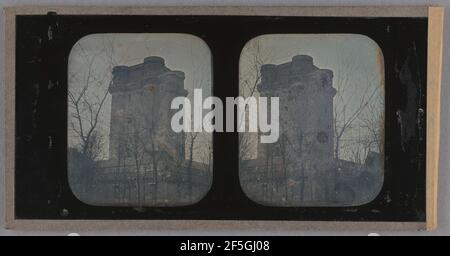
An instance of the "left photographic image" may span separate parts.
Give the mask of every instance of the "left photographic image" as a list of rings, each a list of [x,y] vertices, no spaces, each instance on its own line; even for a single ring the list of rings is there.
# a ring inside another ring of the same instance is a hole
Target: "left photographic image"
[[[173,118],[179,110],[172,107],[174,99],[183,97],[188,101],[193,99],[195,90],[200,89],[204,97],[212,96],[212,56],[208,45],[201,39],[195,36],[186,34],[93,34],[83,38],[75,44],[69,57],[68,120],[68,175],[70,187],[77,198],[86,204],[98,206],[167,207],[191,205],[200,201],[208,192],[212,183],[212,133],[197,131],[174,131],[172,126]],[[181,122],[192,122],[188,117]]]

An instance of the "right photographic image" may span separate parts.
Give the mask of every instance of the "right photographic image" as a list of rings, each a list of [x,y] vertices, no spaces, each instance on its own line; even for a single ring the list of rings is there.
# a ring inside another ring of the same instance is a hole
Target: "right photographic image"
[[[378,44],[367,36],[356,34],[269,34],[255,37],[245,45],[240,57],[240,96],[246,98],[279,97],[279,106],[267,106],[269,114],[280,113],[278,118],[267,117],[267,120],[278,120],[279,133],[276,141],[272,143],[264,143],[260,138],[261,132],[247,132],[239,134],[239,174],[241,186],[247,197],[258,204],[277,207],[337,207],[365,205],[375,199],[383,187],[384,173],[385,79],[383,54]],[[271,107],[278,107],[280,111],[270,111]]]

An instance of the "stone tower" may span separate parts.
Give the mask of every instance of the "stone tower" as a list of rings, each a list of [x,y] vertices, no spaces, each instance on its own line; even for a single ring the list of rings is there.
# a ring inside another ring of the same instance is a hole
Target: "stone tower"
[[[183,133],[176,133],[172,131],[170,121],[174,111],[170,109],[171,102],[175,97],[182,96],[186,96],[187,92],[184,88],[184,82],[185,76],[183,72],[179,71],[173,71],[165,66],[165,60],[160,57],[153,56],[145,59],[143,63],[133,66],[118,66],[113,69],[113,82],[109,91],[112,95],[111,108],[110,137],[109,158],[114,159],[130,157],[130,150],[137,149],[141,151],[146,150],[153,150],[164,151],[173,157],[180,157],[184,158],[184,141],[185,137]]]
[[[275,166],[281,166],[287,162],[285,170],[287,177],[299,182],[306,180],[309,187],[305,189],[305,195],[304,200],[312,200],[317,201],[326,200],[324,190],[328,189],[333,181],[333,171],[331,171],[334,161],[334,134],[333,99],[336,91],[332,86],[333,74],[331,70],[321,69],[314,65],[312,57],[305,55],[296,55],[290,62],[278,65],[264,65],[261,69],[261,83],[257,86],[261,97],[280,97],[280,137],[278,142],[274,144],[258,144],[258,159],[270,157],[276,162]]]

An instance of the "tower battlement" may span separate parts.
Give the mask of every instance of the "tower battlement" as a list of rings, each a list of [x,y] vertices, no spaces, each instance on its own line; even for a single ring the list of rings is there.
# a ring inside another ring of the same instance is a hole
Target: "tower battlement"
[[[132,66],[117,66],[113,68],[113,83],[110,89],[110,93],[140,89],[145,86],[151,84],[155,85],[164,84],[176,85],[183,84],[185,77],[184,72],[171,70],[165,66],[165,61],[163,58],[156,56],[151,56],[144,59],[143,63]],[[177,88],[181,90],[183,88]]]
[[[304,83],[311,84],[315,79],[324,80],[322,85],[326,85],[330,87],[332,83],[333,73],[331,70],[321,69],[314,65],[313,58],[307,55],[297,55],[292,58],[292,61],[278,65],[272,64],[266,64],[261,67],[261,82],[258,86],[259,92],[290,88],[293,84]]]

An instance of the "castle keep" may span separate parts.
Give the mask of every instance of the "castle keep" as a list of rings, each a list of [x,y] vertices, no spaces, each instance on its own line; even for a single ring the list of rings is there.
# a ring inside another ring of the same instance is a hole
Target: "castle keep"
[[[301,193],[303,198],[308,198],[313,201],[324,201],[326,196],[325,192],[330,185],[332,176],[330,170],[334,161],[333,151],[334,141],[334,135],[333,126],[334,122],[333,111],[333,98],[337,91],[332,86],[333,75],[332,70],[320,69],[314,65],[312,57],[304,55],[296,55],[290,62],[279,65],[268,64],[261,67],[261,82],[258,86],[258,91],[262,97],[280,97],[280,138],[277,144],[269,145],[258,144],[258,157],[264,158],[268,156],[274,161],[273,165],[281,164],[283,175],[292,177],[293,182],[299,182],[307,184],[308,188]],[[305,183],[306,177],[309,182]]]
[[[113,71],[113,83],[110,89],[111,97],[112,95],[110,130],[110,159],[118,159],[122,157],[126,157],[129,153],[123,145],[132,138],[133,133],[140,133],[139,137],[144,137],[155,145],[144,145],[142,151],[146,147],[155,147],[163,149],[169,153],[174,157],[184,158],[184,133],[179,134],[173,133],[170,124],[172,113],[170,106],[172,99],[179,96],[186,96],[187,92],[184,88],[184,84],[185,74],[180,71],[173,71],[166,67],[164,58],[152,56],[145,59],[143,63],[131,67],[121,66],[115,67]]]
[[[303,145],[308,144],[310,149],[302,153],[302,159],[309,161],[313,164],[320,164],[327,163],[333,160],[333,126],[334,122],[333,111],[333,98],[337,91],[332,86],[333,74],[331,70],[320,69],[314,65],[312,57],[304,55],[297,55],[290,62],[279,65],[270,64],[262,66],[261,71],[261,83],[257,86],[261,97],[280,97],[280,130],[283,134],[279,137],[292,138],[297,138],[300,136],[303,140]],[[261,156],[265,155],[264,148],[261,144],[258,151]]]

